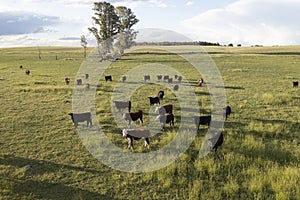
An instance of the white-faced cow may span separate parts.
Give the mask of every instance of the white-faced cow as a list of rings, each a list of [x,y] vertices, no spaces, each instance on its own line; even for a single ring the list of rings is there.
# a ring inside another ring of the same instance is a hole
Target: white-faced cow
[[[66,85],[69,85],[70,81],[70,78],[67,77],[66,79],[65,77],[65,81]]]
[[[116,108],[120,111],[122,110],[120,109],[128,108],[128,112],[130,112],[131,108],[131,101],[113,101],[115,104]]]
[[[142,126],[143,122],[143,114],[142,110],[140,110],[136,112],[125,113],[124,112],[123,117],[128,123],[128,126],[130,129],[131,125],[131,121],[135,121],[139,120],[140,122],[140,126]]]
[[[77,113],[79,114],[71,113],[67,114],[70,115],[73,122],[76,128],[78,126],[78,122],[82,122],[87,121],[87,126],[91,125],[89,126],[92,127],[92,122],[91,113],[89,112],[85,112],[87,113]]]
[[[27,74],[25,75],[30,75],[30,70],[28,69],[26,69],[25,73]]]
[[[199,131],[199,126],[202,125],[207,125],[209,128],[211,120],[211,116],[193,116],[197,131],[198,129]]]
[[[135,140],[139,140],[143,138],[145,139],[145,146],[148,146],[149,148],[150,142],[150,131],[145,129],[123,129],[122,132],[123,136],[128,142],[128,147],[129,149],[133,149],[133,141]]]

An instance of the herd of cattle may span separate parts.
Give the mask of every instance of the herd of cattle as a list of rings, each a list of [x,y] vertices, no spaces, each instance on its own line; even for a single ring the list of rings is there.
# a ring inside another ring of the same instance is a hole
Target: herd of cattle
[[[145,138],[145,146],[149,146],[150,142],[150,130],[140,128],[138,129],[131,129],[131,122],[139,121],[141,127],[143,124],[143,111],[139,110],[134,112],[131,111],[132,103],[131,101],[117,101],[113,101],[115,108],[120,112],[126,109],[126,112],[122,114],[123,119],[127,122],[127,128],[122,130],[123,137],[127,140],[128,144],[128,148],[133,149],[133,141]],[[150,106],[155,106],[155,112],[156,116],[155,120],[159,122],[161,126],[161,130],[165,130],[165,124],[170,124],[170,128],[174,128],[174,121],[175,117],[173,113],[173,104],[160,105],[161,101],[164,97],[165,93],[163,90],[159,90],[156,97],[148,97]],[[76,128],[79,122],[87,121],[87,126],[92,126],[91,112],[85,113],[69,113],[74,124]],[[198,132],[200,125],[206,125],[209,127],[212,119],[211,114],[207,116],[193,116],[194,122]],[[222,132],[218,132],[215,137],[210,139],[212,144],[211,149],[216,149],[223,144],[223,136]],[[168,76],[157,75],[157,80],[159,81],[163,80],[169,82],[167,83],[172,83],[173,79]],[[231,112],[231,109],[228,105],[223,111],[224,118],[227,119]],[[113,76],[109,75],[105,77],[105,81],[112,81],[112,77]],[[180,83],[183,77],[175,75],[175,79]],[[198,86],[202,86],[204,82],[203,79],[198,79]],[[150,76],[145,74],[144,79],[145,82],[150,80]],[[77,79],[76,82],[78,85],[82,85],[82,79]],[[66,84],[69,84],[70,80],[69,77],[65,79]],[[121,80],[126,82],[126,76],[122,76]],[[88,74],[87,73],[85,79],[88,79]],[[177,85],[176,89],[178,90],[179,86]]]

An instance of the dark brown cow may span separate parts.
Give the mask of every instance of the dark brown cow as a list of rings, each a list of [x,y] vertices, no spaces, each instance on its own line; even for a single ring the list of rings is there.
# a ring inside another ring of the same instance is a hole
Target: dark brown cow
[[[135,140],[139,140],[143,138],[145,139],[145,146],[148,146],[149,148],[150,142],[150,131],[145,129],[123,129],[122,131],[123,137],[125,137],[128,142],[128,147],[129,149],[133,149],[133,141]]]
[[[67,77],[66,79],[65,77],[65,81],[66,85],[69,85],[70,81],[70,78]]]
[[[162,79],[162,75],[157,75],[158,82],[159,81],[163,80]]]
[[[211,120],[211,116],[193,116],[197,131],[198,129],[199,131],[199,126],[202,125],[207,125],[209,128]]]
[[[90,123],[90,127],[92,127],[92,122],[91,113],[89,112],[85,112],[87,113],[80,113],[76,114],[72,113],[67,114],[70,115],[73,122],[76,128],[78,126],[78,122],[82,122],[87,121],[87,127]]]
[[[115,104],[116,108],[120,111],[121,109],[128,108],[128,112],[130,112],[131,108],[131,101],[113,101]]]
[[[181,82],[182,80],[182,76],[178,76],[178,81]]]
[[[168,81],[168,83],[173,83],[173,79],[171,78],[169,78]]]
[[[219,147],[223,144],[224,140],[223,133],[220,131],[218,131],[216,135],[213,137],[207,140],[211,141],[210,142],[210,147],[212,151],[214,148],[215,152],[216,152],[218,148]]]
[[[159,97],[148,97],[150,101],[150,106],[156,104],[160,104],[160,102]]]
[[[228,117],[231,113],[231,107],[229,106],[227,106],[223,108],[223,116],[226,120]]]
[[[126,76],[122,76],[122,82],[125,82],[126,80]]]
[[[85,74],[85,78],[88,79],[89,78],[89,74]]]
[[[143,123],[143,114],[142,110],[140,110],[136,112],[125,113],[124,112],[123,117],[128,123],[128,125],[129,129],[131,125],[131,121],[135,121],[139,120],[140,122],[141,127]]]
[[[160,106],[155,109],[155,113],[160,114],[158,115],[163,115],[167,113],[171,114],[173,109],[173,105],[171,104],[167,104],[169,105]]]
[[[163,77],[163,81],[168,81],[169,79],[169,75],[166,75]]]
[[[293,83],[293,87],[298,87],[299,83],[298,81],[294,81]]]

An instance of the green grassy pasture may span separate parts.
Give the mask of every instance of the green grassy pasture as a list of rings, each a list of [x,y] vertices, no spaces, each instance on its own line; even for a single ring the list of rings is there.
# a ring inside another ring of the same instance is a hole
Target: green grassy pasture
[[[59,47],[40,47],[42,60],[38,58],[38,47],[0,49],[0,102],[2,111],[0,115],[0,199],[154,199],[300,199],[300,88],[292,88],[292,82],[300,80],[300,47],[204,47],[218,67],[224,81],[228,104],[232,109],[232,114],[224,125],[224,144],[216,153],[212,152],[204,158],[197,157],[208,127],[202,126],[195,139],[188,150],[172,164],[157,171],[146,173],[129,173],[117,171],[101,163],[90,154],[81,141],[68,115],[72,110],[72,90],[76,74],[83,60],[83,48]],[[111,141],[119,147],[127,151],[127,143],[122,137],[111,112],[111,98],[114,87],[123,74],[135,66],[157,62],[174,67],[188,78],[197,97],[202,114],[211,114],[211,102],[207,87],[197,87],[196,82],[201,76],[183,59],[175,55],[148,47],[144,49],[127,54],[111,64],[104,74],[113,76],[113,82],[105,82],[104,77],[100,78],[95,96],[96,112],[100,126]],[[150,121],[148,96],[155,96],[160,89],[164,89],[166,93],[163,104],[170,103],[174,104],[175,126],[174,130],[166,124],[166,130],[151,138],[150,149],[143,148],[143,141],[136,141],[134,152],[148,152],[157,150],[169,143],[175,135],[180,123],[180,112],[179,103],[173,91],[157,84],[147,84],[137,89],[131,97],[133,111],[141,109],[145,112],[144,120],[147,125]],[[29,175],[25,173],[25,165],[31,165],[35,171]],[[71,77],[71,85],[65,85],[64,77]],[[25,75],[25,68],[31,69],[30,76]],[[85,123],[80,123],[79,128],[86,129]],[[196,47],[191,46],[190,51],[197,51]],[[23,69],[18,69],[21,64]]]

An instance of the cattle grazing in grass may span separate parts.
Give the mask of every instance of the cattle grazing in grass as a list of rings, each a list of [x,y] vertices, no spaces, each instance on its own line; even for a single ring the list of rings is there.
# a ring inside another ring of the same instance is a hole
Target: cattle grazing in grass
[[[144,79],[145,83],[147,80],[150,81],[150,75],[144,75]]]
[[[70,81],[70,78],[67,77],[66,79],[65,77],[65,81],[66,85],[69,85]]]
[[[126,80],[126,76],[122,76],[121,80],[122,78],[122,82],[125,82]]]
[[[124,112],[123,117],[128,123],[128,125],[129,129],[131,125],[131,121],[135,121],[139,120],[140,122],[140,126],[142,126],[143,122],[143,114],[142,110],[140,110],[136,112],[125,113]]]
[[[167,113],[169,114],[158,115],[156,119],[157,121],[158,119],[161,125],[162,130],[164,130],[165,123],[166,124],[170,124],[171,127],[174,127],[174,116],[171,112],[171,114]]]
[[[161,90],[157,93],[159,94],[156,96],[160,97],[158,98],[162,100],[164,96],[164,92],[165,91]]]
[[[174,91],[178,91],[179,89],[179,85],[175,84],[177,85],[174,85],[173,89]]]
[[[91,125],[89,126],[92,127],[92,122],[91,113],[89,112],[85,112],[87,113],[77,113],[79,114],[71,113],[67,114],[70,115],[73,122],[76,128],[78,126],[78,122],[82,122],[87,121],[87,126]]]
[[[202,78],[198,80],[198,86],[202,87],[202,86],[204,82],[204,80]]]
[[[218,148],[219,147],[223,144],[224,140],[223,133],[220,131],[218,131],[216,135],[213,137],[207,140],[211,141],[210,142],[210,149],[213,150],[214,148],[215,152],[216,152]]]
[[[298,81],[294,81],[293,83],[293,87],[298,87],[299,83]]]
[[[89,78],[89,74],[85,74],[85,78],[88,79]]]
[[[105,77],[105,81],[107,82],[108,81],[112,81],[112,76],[110,75],[106,76]]]
[[[30,75],[30,70],[28,69],[26,69],[25,73],[27,74],[25,75]]]
[[[158,115],[163,115],[167,113],[171,114],[173,110],[173,105],[171,104],[167,104],[169,105],[159,106],[155,109],[155,113],[160,114]]]
[[[211,120],[211,116],[193,116],[197,131],[198,129],[199,131],[199,126],[202,125],[207,125],[209,128]]]
[[[178,76],[178,81],[181,82],[182,80],[182,76]]]
[[[123,136],[128,142],[128,147],[129,149],[133,149],[133,141],[135,140],[139,140],[143,138],[145,139],[145,143],[144,146],[148,146],[149,148],[150,142],[150,131],[145,129],[123,129],[122,132]]]
[[[77,80],[77,85],[82,85],[82,79],[77,79],[76,82]]]
[[[169,76],[167,75],[166,74],[163,78],[163,81],[168,81],[169,80]]]
[[[160,102],[159,97],[148,97],[150,102],[150,106],[156,104],[160,104]]]
[[[159,81],[163,80],[162,79],[162,75],[157,75],[158,82]]]
[[[227,106],[223,108],[223,116],[226,120],[228,117],[229,115],[230,117],[231,111],[231,107],[229,106]]]
[[[116,108],[120,111],[121,109],[128,108],[128,112],[130,112],[131,108],[131,101],[113,101],[115,104]]]

